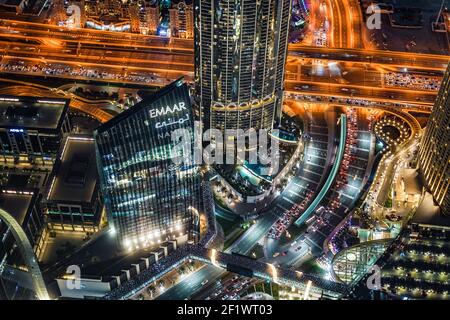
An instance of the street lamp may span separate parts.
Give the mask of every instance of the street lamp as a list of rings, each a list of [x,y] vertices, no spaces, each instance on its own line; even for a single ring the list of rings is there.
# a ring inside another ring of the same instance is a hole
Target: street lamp
[[[272,275],[272,278],[274,283],[278,284],[278,273],[276,268],[273,264],[269,264],[269,269]]]

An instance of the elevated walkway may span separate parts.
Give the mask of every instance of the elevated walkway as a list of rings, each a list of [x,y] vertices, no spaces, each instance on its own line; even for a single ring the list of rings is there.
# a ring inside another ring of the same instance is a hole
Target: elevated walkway
[[[171,255],[159,261],[157,266],[153,266],[143,272],[133,279],[107,294],[104,298],[109,300],[122,299],[129,299],[152,283],[178,267],[187,261],[194,260],[246,276],[251,277],[255,277],[266,281],[270,281],[282,285],[297,288],[301,290],[308,290],[319,294],[330,299],[337,299],[344,293],[347,288],[344,284],[326,280],[314,275],[305,274],[295,270],[277,267],[270,264],[258,261],[242,255],[219,252],[213,249],[207,249],[197,246],[187,246],[178,250]]]
[[[36,295],[39,300],[49,300],[48,292],[39,266],[33,249],[24,231],[17,221],[7,212],[0,208],[0,219],[5,222],[10,229],[25,263],[26,263],[31,279],[33,289]]]
[[[340,140],[339,144],[335,162],[329,175],[323,187],[315,199],[295,223],[297,226],[301,226],[304,222],[308,220],[314,212],[325,197],[332,185],[339,171],[342,160],[344,155],[346,139],[347,135],[347,116],[343,113],[340,118]]]

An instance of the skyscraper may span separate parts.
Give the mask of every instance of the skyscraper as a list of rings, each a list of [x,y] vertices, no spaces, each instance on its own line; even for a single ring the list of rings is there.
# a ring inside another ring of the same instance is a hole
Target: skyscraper
[[[193,215],[199,207],[200,180],[198,167],[176,165],[172,158],[173,143],[171,137],[172,130],[184,128],[193,134],[189,138],[193,140],[194,122],[187,85],[180,79],[120,114],[108,122],[99,127],[95,133],[97,159],[106,209],[109,221],[115,228],[119,243],[124,248],[131,248],[155,244],[168,238],[172,239],[184,235],[191,236],[193,231],[191,227]]]
[[[195,77],[197,100],[201,108],[203,120],[206,127],[225,129],[272,128],[273,124],[281,114],[284,74],[288,41],[288,31],[291,13],[291,0],[194,0],[195,32]]]
[[[160,21],[160,10],[158,5],[155,5],[147,7],[147,21],[149,29],[149,33],[152,34],[156,34]]]
[[[193,10],[192,5],[188,5],[183,1],[173,5],[173,6],[169,11],[170,17],[170,21],[171,35],[182,38],[193,38]]]
[[[431,115],[429,119],[421,145],[420,152],[420,159],[419,163],[422,176],[426,186],[432,194],[444,214],[450,215],[450,192],[449,188],[450,184],[450,64],[446,72]]]

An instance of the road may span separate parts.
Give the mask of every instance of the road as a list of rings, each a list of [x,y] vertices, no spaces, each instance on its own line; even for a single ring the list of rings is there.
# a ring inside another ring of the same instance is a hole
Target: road
[[[193,40],[179,39],[173,38],[169,39],[153,36],[147,36],[132,34],[120,34],[113,32],[108,32],[89,29],[73,29],[20,21],[0,20],[0,55],[9,58],[21,58],[34,63],[57,63],[90,67],[103,67],[111,68],[150,72],[162,78],[178,78],[184,75],[193,76]]]
[[[433,105],[437,95],[437,92],[433,91],[427,91],[409,90],[393,88],[384,88],[365,86],[351,85],[347,85],[331,83],[325,83],[302,81],[291,81],[287,80],[285,83],[285,90],[287,94],[319,95],[327,97],[342,97],[352,99],[360,98],[377,101],[386,102],[394,102],[408,104],[412,103],[413,104],[418,103],[431,106]]]
[[[208,279],[208,283],[212,283],[214,282],[225,273],[223,269],[213,266],[207,265],[199,270],[188,276],[162,294],[158,296],[157,300],[181,300],[190,299],[193,294],[203,287],[202,282],[206,279]]]
[[[195,272],[187,277],[158,297],[158,299],[165,300],[183,300],[188,299],[193,296],[196,292],[202,288],[202,283],[206,278],[210,284],[226,273],[224,269],[208,265]],[[228,253],[234,252],[244,254],[249,253],[256,243],[266,234],[277,219],[277,217],[269,213],[260,219],[245,232],[238,241],[226,250],[224,251]]]
[[[5,56],[31,58],[43,60],[50,62],[63,61],[70,61],[88,65],[90,64],[110,66],[117,65],[125,67],[134,67],[149,71],[160,72],[173,72],[175,71],[188,73],[192,72],[193,66],[191,59],[176,58],[173,54],[163,52],[157,53],[151,53],[135,52],[138,51],[128,48],[123,48],[119,50],[113,47],[93,49],[82,46],[77,47],[67,46],[61,46],[51,47],[44,44],[36,45],[24,44],[19,42],[3,41],[0,40],[0,53]]]
[[[371,191],[374,195],[372,200],[377,200],[373,205],[378,205],[379,208],[384,207],[390,191],[395,174],[401,162],[406,160],[404,159],[406,154],[412,152],[413,150],[418,148],[418,140],[414,136],[416,135],[413,133],[412,137],[405,143],[394,150],[394,154],[388,157],[384,158],[379,170],[380,173],[377,175],[372,188]]]
[[[193,47],[192,40],[180,39],[172,39],[170,43],[164,38],[152,36],[140,36],[132,34],[118,35],[117,33],[85,29],[71,29],[18,21],[0,20],[0,52],[3,64],[12,61],[22,61],[31,66],[36,65],[69,66],[74,69],[83,68],[90,70],[89,78],[95,77],[103,81],[131,82],[153,80],[154,84],[163,85],[183,75],[187,81],[193,81]],[[338,25],[342,25],[339,30],[339,45],[347,48],[310,47],[296,44],[289,45],[290,55],[288,59],[286,79],[286,91],[305,95],[316,93],[326,96],[343,96],[359,97],[404,103],[421,102],[430,105],[434,102],[436,92],[426,92],[406,87],[400,88],[383,87],[383,71],[379,69],[400,71],[406,69],[410,72],[422,72],[426,74],[442,74],[450,58],[445,56],[374,50],[363,50],[356,45],[359,41],[356,30],[361,27],[356,21],[359,13],[353,0],[344,0],[349,6],[349,12],[343,10],[344,3],[332,0],[332,13],[335,22],[334,34]],[[328,77],[312,75],[310,61],[321,61],[324,66],[337,61],[342,63],[341,73],[347,73],[344,83],[333,83],[338,80]],[[71,79],[78,75],[72,74],[45,75]],[[111,73],[111,77],[102,78],[97,75]],[[14,72],[9,69],[2,72]]]
[[[304,242],[304,236],[299,236],[298,238],[291,242],[285,245],[281,246],[279,244],[276,240],[272,239],[267,239],[267,242],[265,244],[270,252],[275,252],[273,251],[281,252],[279,255],[270,259],[275,265],[294,266],[300,262],[304,258],[308,256],[311,252],[311,248]]]
[[[104,54],[105,58],[123,56],[120,52],[127,52],[126,57],[152,60],[152,56],[145,55],[164,55],[164,60],[176,63],[190,63],[193,70],[193,41],[188,39],[171,38],[170,43],[167,39],[155,36],[147,36],[128,33],[121,33],[95,30],[91,29],[75,29],[18,21],[0,20],[0,39],[7,41],[17,41],[23,45],[28,42],[33,46],[43,45],[49,50],[71,50],[78,49],[81,53],[85,50],[98,50]],[[445,69],[450,60],[450,56],[429,54],[422,54],[357,48],[321,47],[307,46],[300,44],[289,44],[289,58],[302,57],[317,59],[337,61],[364,62],[374,64],[395,65],[408,68],[421,68],[430,70],[435,69],[440,70]],[[332,0],[333,3],[349,2],[350,7],[353,12],[350,16],[359,16],[360,12],[355,8],[355,0]],[[349,18],[345,19],[352,19],[353,31],[361,28],[357,18]],[[349,16],[343,9],[340,13]],[[351,37],[350,34],[356,34],[360,32],[351,32],[347,37]],[[352,42],[360,42],[358,38],[355,38]]]
[[[22,34],[31,38],[35,35],[43,39],[47,38],[60,40],[61,39],[71,41],[81,39],[95,43],[109,43],[114,44],[136,46],[136,45],[153,46],[159,49],[167,47],[167,50],[176,50],[188,52],[193,50],[193,43],[192,39],[173,38],[169,39],[157,36],[128,33],[122,33],[91,29],[74,29],[66,27],[22,21],[0,19],[0,27],[3,32],[9,32],[12,36],[15,34]]]
[[[402,52],[398,52],[383,50],[360,49],[344,48],[334,48],[306,46],[298,44],[291,44],[289,47],[289,55],[288,59],[298,57],[331,61],[360,62],[364,63],[394,66],[400,68],[422,69],[429,70],[436,70],[440,71],[445,70],[450,60],[450,56],[445,55],[425,54]]]
[[[158,299],[168,299],[183,300],[192,296],[202,287],[201,282],[207,279],[210,283],[215,281],[218,277],[222,276],[227,272],[222,269],[212,266],[206,266],[198,271],[187,277],[173,287],[167,290],[164,294],[159,296]],[[269,212],[268,212],[245,232],[236,242],[225,251],[227,253],[233,252],[245,255],[249,253],[256,243],[262,239],[267,233],[271,227],[279,217]]]
[[[18,81],[0,77],[0,81],[2,81],[15,84],[16,85],[0,89],[0,94],[9,95],[25,96],[30,95],[41,97],[53,97],[70,99],[70,107],[88,114],[103,123],[109,120],[113,117],[111,113],[105,111],[101,108],[102,104],[98,104],[94,101],[91,101],[77,96],[73,94],[67,94],[65,93],[61,94],[57,93],[50,88],[45,86],[23,81]]]
[[[251,285],[256,284],[259,280],[249,278],[228,273],[211,283],[206,284],[201,292],[192,296],[193,300],[237,300],[241,293],[245,292]]]
[[[223,269],[208,265],[197,271],[184,279],[176,285],[168,290],[163,294],[158,297],[158,299],[168,299],[183,300],[190,297],[202,287],[201,282],[207,279],[211,283],[221,276],[222,276],[226,273]],[[236,242],[225,251],[227,253],[235,252],[243,255],[248,254],[255,244],[263,238],[278,218],[277,216],[267,213],[255,224],[250,227]]]

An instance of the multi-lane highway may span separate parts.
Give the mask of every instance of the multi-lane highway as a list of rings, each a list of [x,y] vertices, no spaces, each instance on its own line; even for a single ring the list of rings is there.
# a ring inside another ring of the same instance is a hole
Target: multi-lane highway
[[[174,70],[188,72],[192,71],[193,62],[190,56],[179,56],[166,52],[146,52],[143,50],[138,50],[130,51],[125,48],[120,49],[110,46],[106,48],[82,45],[78,46],[72,45],[67,45],[63,47],[50,47],[43,44],[36,45],[24,44],[18,42],[0,40],[1,54],[17,57],[22,57],[37,58],[48,61],[75,61],[79,63],[114,65],[142,67],[143,69],[154,70],[157,72],[169,72]]]
[[[141,45],[153,48],[159,50],[165,49],[168,51],[177,51],[188,52],[193,51],[193,41],[188,39],[176,38],[167,38],[155,36],[129,33],[122,33],[91,29],[76,29],[46,24],[35,23],[23,21],[10,20],[0,19],[0,33],[9,34],[11,38],[18,36],[22,39],[22,36],[28,37],[29,39],[36,38],[40,41],[46,41],[46,39],[50,39],[72,41],[82,41],[86,43],[99,44],[112,44],[132,46],[134,47]]]
[[[305,46],[298,44],[291,44],[289,47],[289,58],[293,58],[298,57],[330,61],[360,62],[364,63],[384,65],[390,65],[402,68],[432,70],[436,70],[441,71],[445,70],[450,60],[450,56],[444,55],[427,54],[403,52],[398,52],[382,50],[359,49],[343,48],[334,48]]]
[[[208,265],[206,265],[199,270],[188,276],[174,286],[170,288],[165,292],[158,296],[157,300],[181,300],[190,299],[198,291],[204,286],[202,284],[207,278],[209,283],[213,283],[222,276],[224,275],[225,271],[221,268]]]
[[[332,47],[347,48],[363,48],[364,46],[363,40],[362,15],[359,3],[355,0],[327,0],[322,2],[322,5],[327,9],[323,9],[327,16],[327,19],[330,23],[330,28],[328,36],[330,39],[329,43]]]
[[[165,61],[173,59],[175,63],[190,63],[193,68],[193,41],[188,39],[171,38],[170,42],[167,38],[152,36],[146,36],[127,33],[126,34],[88,29],[75,29],[18,21],[0,20],[0,37],[9,41],[24,43],[28,42],[33,45],[43,44],[48,49],[73,50],[81,52],[85,50],[99,50],[106,53],[105,58],[117,56],[119,52],[127,52],[126,56],[134,55],[138,58],[153,60],[145,54],[153,55],[163,54]],[[444,70],[450,60],[450,56],[387,51],[356,48],[340,48],[336,46],[332,48],[307,46],[300,44],[289,44],[289,53],[290,57],[302,57],[325,60],[340,61],[365,62],[374,64],[395,65],[408,68],[418,68]],[[354,0],[345,0],[351,2]]]
[[[16,21],[0,20],[0,52],[3,64],[20,60],[29,65],[67,66],[73,68],[85,68],[91,70],[89,77],[107,73],[115,76],[104,78],[99,77],[100,81],[115,81],[114,77],[120,82],[136,82],[137,78],[151,80],[148,85],[161,85],[184,75],[188,81],[193,81],[193,53],[192,40],[178,39],[169,40],[152,36],[139,37],[130,33],[119,37],[117,33],[83,29],[73,29]],[[426,104],[433,104],[436,92],[424,92],[407,86],[400,88],[383,87],[382,81],[383,73],[392,70],[399,72],[420,73],[433,76],[441,74],[450,58],[445,56],[347,48],[308,47],[303,45],[293,44],[289,46],[290,54],[287,65],[286,84],[287,91],[302,94],[320,94],[326,96],[347,96],[410,103],[414,102]],[[353,77],[354,81],[337,83],[332,78],[313,75],[309,70],[314,66],[314,61],[321,61],[325,68],[331,63],[339,62],[342,73],[355,73],[358,68],[363,68],[362,75]],[[343,14],[337,2],[333,1],[333,12],[337,15],[333,20],[344,15],[346,21],[343,25],[353,25],[352,30],[359,27],[354,21],[350,22],[356,14]],[[339,38],[346,38],[345,42],[354,43],[359,41],[352,38],[347,31]],[[58,74],[57,76],[72,78],[77,75]],[[8,70],[1,70],[5,72],[19,72]],[[134,76],[126,78],[130,73]],[[358,11],[352,7],[353,12]]]
[[[314,94],[329,97],[367,98],[370,100],[385,101],[396,101],[400,103],[418,103],[432,106],[437,95],[437,92],[399,89],[395,88],[381,88],[368,86],[350,85],[343,85],[339,84],[301,81],[286,81],[285,86],[286,93],[301,93],[306,95],[310,94]]]
[[[213,266],[207,265],[184,279],[176,285],[168,290],[163,294],[158,297],[158,299],[172,299],[179,300],[188,299],[193,296],[196,292],[202,288],[202,283],[206,278],[210,283],[227,273],[223,269]],[[235,252],[243,255],[248,254],[258,241],[260,241],[267,233],[278,218],[279,217],[274,214],[267,212],[257,223],[253,225],[231,246],[224,252],[228,253]]]
[[[0,55],[5,59],[11,58],[24,60],[35,64],[44,63],[58,63],[88,67],[107,68],[126,71],[147,72],[163,78],[174,79],[183,76],[193,76],[193,44],[191,40],[173,38],[169,39],[153,36],[141,36],[134,34],[124,34],[86,29],[70,29],[62,27],[18,21],[0,20]]]

